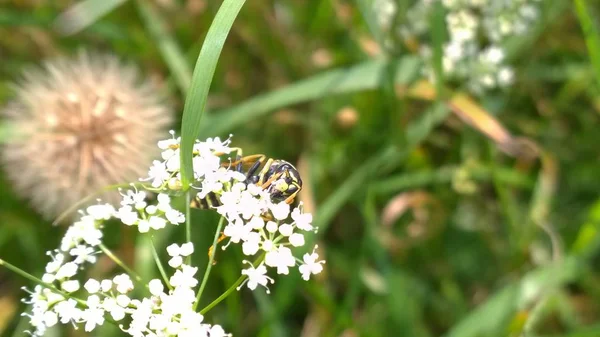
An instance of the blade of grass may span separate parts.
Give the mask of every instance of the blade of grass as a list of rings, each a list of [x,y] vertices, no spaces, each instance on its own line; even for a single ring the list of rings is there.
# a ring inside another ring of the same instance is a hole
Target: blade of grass
[[[56,20],[54,24],[55,28],[62,34],[67,35],[71,35],[76,34],[97,21],[104,16],[124,3],[127,0],[84,0],[72,6],[62,13]]]
[[[492,336],[504,331],[508,322],[517,312],[522,305],[535,296],[549,291],[554,288],[560,287],[579,278],[582,268],[581,261],[572,257],[568,257],[560,262],[534,270],[526,275],[518,282],[511,284],[496,292],[485,302],[458,323],[444,337],[465,337]]]
[[[218,60],[226,39],[234,21],[246,0],[224,0],[211,25],[205,39],[197,60],[192,77],[190,89],[185,101],[181,130],[181,172],[183,188],[185,190],[189,189],[189,184],[193,177],[192,158],[192,151],[195,140],[198,136],[201,129],[200,121],[205,109],[207,99],[209,90],[216,68]]]
[[[166,22],[152,6],[152,5],[144,0],[137,0],[136,3],[139,13],[144,22],[146,28],[156,43],[161,53],[163,58],[174,78],[180,90],[183,94],[187,94],[188,89],[191,81],[191,76],[192,72],[188,63],[187,63],[185,54],[181,49],[173,37],[168,31]]]
[[[444,82],[445,84],[442,61],[443,57],[443,45],[445,38],[445,16],[443,4],[440,2],[436,2],[430,20],[430,30],[432,45],[433,45],[432,52],[433,52],[432,65],[435,77],[436,92],[441,94],[437,96],[438,102],[445,97]]]
[[[380,27],[373,11],[373,0],[355,0],[357,6],[371,33],[379,45],[382,50],[385,50],[385,40],[383,32]]]
[[[454,166],[445,166],[435,170],[431,170],[407,173],[395,176],[385,179],[373,184],[373,191],[377,194],[394,194],[404,190],[419,188],[431,185],[451,183],[455,175],[462,168]],[[478,181],[488,181],[495,179],[501,183],[512,187],[525,188],[532,188],[535,182],[526,175],[519,172],[511,168],[503,167],[493,167],[479,166],[477,167],[469,168],[468,171],[471,177]]]
[[[384,60],[369,60],[349,68],[329,70],[306,79],[298,81],[290,85],[250,99],[234,107],[207,116],[207,120],[201,128],[202,135],[221,135],[255,119],[262,117],[275,110],[283,107],[337,94],[349,93],[380,88],[384,84],[381,78],[388,63]],[[419,59],[409,56],[399,60],[394,81],[398,84],[409,84],[419,72]]]
[[[585,0],[575,0],[575,10],[583,32],[593,68],[595,72],[599,87],[600,87],[600,33],[597,25],[593,21],[587,6]]]

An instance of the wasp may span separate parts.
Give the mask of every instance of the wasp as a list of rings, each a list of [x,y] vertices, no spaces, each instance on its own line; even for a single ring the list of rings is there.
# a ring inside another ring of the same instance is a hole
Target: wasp
[[[235,149],[239,152],[234,162],[222,164],[232,166],[239,172],[244,173],[246,177],[245,184],[254,184],[263,189],[268,191],[272,202],[285,202],[289,204],[293,203],[296,196],[302,188],[302,181],[296,168],[288,162],[283,160],[268,158],[261,154],[242,157],[240,149]],[[198,194],[190,203],[191,208],[208,209],[213,207],[217,207],[222,205],[219,198],[215,193],[211,192],[204,198],[200,198]],[[216,243],[218,243],[225,239],[225,235],[222,232]],[[209,258],[212,256],[214,248],[212,245],[208,251]],[[272,220],[266,217],[265,220]]]
[[[245,184],[254,184],[263,189],[268,191],[272,202],[284,202],[291,204],[302,187],[302,181],[298,171],[293,165],[286,161],[277,159],[268,158],[264,155],[260,154],[243,157],[239,156],[234,162],[223,164],[235,167],[237,171],[246,174]],[[201,198],[197,195],[192,201],[190,206],[194,208],[207,209],[221,205],[219,197],[213,193],[209,193],[205,198]]]

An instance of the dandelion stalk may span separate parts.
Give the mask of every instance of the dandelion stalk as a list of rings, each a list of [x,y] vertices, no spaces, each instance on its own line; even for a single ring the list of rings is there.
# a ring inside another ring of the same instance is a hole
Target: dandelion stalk
[[[172,290],[173,288],[170,284],[165,270],[160,260],[153,240],[152,237],[150,238],[152,249],[152,253],[156,264],[163,279],[163,280],[169,289]]]
[[[34,276],[15,266],[4,260],[0,259],[0,266],[3,266],[15,273],[37,284],[41,285],[62,296],[68,298],[72,299],[78,302],[79,304],[87,306],[87,302],[83,300],[73,296],[57,288],[53,285],[49,283],[45,282],[38,278]]]
[[[218,242],[218,239],[220,235],[222,226],[223,226],[225,218],[221,217],[218,224],[213,241],[212,249],[212,253],[209,255],[209,259],[206,270],[204,274],[203,279],[200,286],[193,309],[195,310],[199,304],[201,297],[209,277],[214,261],[214,257],[216,254]]]
[[[125,270],[125,272],[135,279],[138,283],[142,283],[142,278],[134,271],[130,268],[119,258],[109,249],[103,244],[100,244],[99,246],[103,253],[104,253],[110,258],[118,265]]]

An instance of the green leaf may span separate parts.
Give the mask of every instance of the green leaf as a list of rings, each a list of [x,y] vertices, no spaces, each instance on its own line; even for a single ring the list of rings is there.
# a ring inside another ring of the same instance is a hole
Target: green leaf
[[[386,70],[387,62],[383,60],[370,60],[349,68],[337,69],[332,69],[297,82],[286,87],[266,93],[248,100],[243,103],[231,108],[211,114],[201,129],[203,135],[220,135],[231,131],[237,127],[264,116],[277,109],[287,106],[330,96],[334,94],[341,94],[376,89],[385,84],[381,79]],[[395,82],[401,84],[407,84],[417,75],[420,69],[420,62],[416,57],[408,56],[399,60],[395,77]]]
[[[72,6],[61,14],[56,20],[54,25],[63,35],[72,35],[78,33],[118,7],[127,0],[84,0]]]
[[[186,60],[185,55],[173,37],[168,31],[166,22],[155,10],[152,5],[142,0],[135,1],[140,15],[142,18],[146,27],[160,51],[162,56],[173,76],[182,93],[186,95],[191,81],[191,76],[192,72]]]
[[[583,31],[591,62],[596,75],[596,79],[600,88],[600,33],[598,27],[593,21],[587,6],[585,0],[575,0],[575,7],[578,18]]]
[[[193,145],[199,134],[201,129],[200,121],[205,109],[208,93],[215,71],[217,63],[225,41],[234,21],[246,0],[224,0],[213,22],[210,27],[200,52],[193,73],[190,89],[185,101],[181,131],[181,172],[183,188],[185,190],[189,189],[189,184],[193,177],[192,158]]]

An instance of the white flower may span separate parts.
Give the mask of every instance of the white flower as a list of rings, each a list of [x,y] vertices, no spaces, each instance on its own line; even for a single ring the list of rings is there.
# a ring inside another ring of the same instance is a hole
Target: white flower
[[[46,265],[45,269],[46,273],[53,273],[57,272],[62,265],[64,261],[65,256],[63,254],[59,253],[53,256],[49,253],[48,255],[52,256],[52,261]]]
[[[245,224],[243,220],[238,218],[234,222],[230,222],[224,229],[224,235],[230,237],[230,241],[234,243],[238,243],[242,240],[246,238],[247,235],[251,232],[252,228]]]
[[[299,204],[301,205],[292,211],[292,218],[295,222],[295,225],[300,229],[305,231],[309,231],[313,229],[312,222],[312,214],[308,213],[302,213],[300,207],[303,204]]]
[[[164,218],[156,216],[151,216],[149,220],[149,225],[152,229],[157,230],[164,228],[166,225],[166,221]]]
[[[155,296],[158,296],[162,294],[164,290],[164,287],[161,280],[157,279],[153,279],[148,283],[150,293]]]
[[[54,307],[54,309],[59,316],[61,324],[66,324],[72,322],[76,322],[79,320],[83,310],[77,309],[77,302],[73,299],[69,299],[58,303]]]
[[[260,264],[256,269],[249,261],[242,261],[250,265],[249,268],[242,270],[242,274],[248,276],[247,283],[246,281],[247,286],[250,290],[254,290],[259,284],[266,288],[266,292],[268,293],[270,292],[268,286],[268,282],[274,283],[273,279],[267,276],[266,275],[267,270],[264,264]],[[238,291],[243,285],[242,283],[238,288]]]
[[[119,293],[124,294],[134,289],[134,286],[132,281],[128,274],[122,274],[115,276],[113,280],[114,285],[115,283],[116,289]]]
[[[85,262],[94,263],[95,263],[97,259],[93,254],[94,254],[94,249],[91,247],[83,245],[79,245],[69,251],[70,255],[75,257],[77,258],[73,261],[77,264],[81,264]]]
[[[80,289],[80,284],[78,280],[68,280],[61,283],[61,288],[68,293],[72,293]]]
[[[91,294],[94,294],[100,291],[100,286],[101,288],[100,282],[94,279],[90,279],[84,284],[84,288]]]
[[[323,269],[323,265],[326,261],[317,261],[319,255],[315,251],[317,247],[314,248],[311,254],[306,253],[303,257],[304,264],[299,267],[299,271],[300,271],[304,280],[309,280],[311,273],[315,275],[321,273]]]
[[[73,276],[77,273],[78,267],[77,263],[72,262],[68,262],[60,267],[56,274],[56,278],[60,280],[63,279],[69,278]]]
[[[134,225],[139,220],[137,212],[133,210],[132,206],[128,205],[125,205],[118,209],[119,210],[115,213],[115,217],[121,220],[122,223],[129,226]]]
[[[168,265],[173,268],[177,268],[182,265],[183,261],[183,260],[182,256],[178,255],[173,257],[168,261]]]
[[[255,232],[251,232],[246,236],[246,240],[242,245],[242,249],[244,254],[250,256],[255,255],[258,251],[260,247],[260,242],[261,238],[260,234],[259,234]]]
[[[85,322],[85,331],[89,332],[95,329],[95,327],[104,323],[104,311],[100,305],[100,300],[97,295],[93,295],[88,297],[87,302],[88,308],[83,311],[81,315],[81,320]]]
[[[170,284],[174,287],[186,287],[191,288],[196,286],[198,282],[194,277],[194,276],[198,269],[197,267],[193,267],[183,264],[181,270],[176,271],[174,275],[169,280]]]
[[[99,205],[95,205],[89,206],[86,210],[86,211],[90,216],[96,220],[107,220],[111,218],[115,210],[114,209],[112,205],[108,204],[97,204]]]
[[[277,204],[271,204],[268,206],[276,220],[284,220],[288,217],[290,210],[290,205],[284,202],[281,202]]]
[[[54,312],[50,311],[46,311],[48,312],[45,312],[43,317],[44,323],[46,326],[47,327],[51,327],[55,325],[58,321],[58,315]]]
[[[177,225],[185,222],[185,215],[177,210],[173,209],[170,209],[165,212],[165,216],[168,221],[172,224]]]
[[[299,233],[293,233],[289,238],[289,242],[295,247],[300,247],[304,245],[305,243],[304,235]]]
[[[268,252],[265,257],[265,264],[268,266],[277,268],[277,273],[287,275],[289,272],[289,267],[293,267],[296,261],[290,249],[286,247],[281,246],[276,250],[272,250]]]
[[[141,221],[140,219],[137,225],[138,227],[138,231],[141,233],[145,233],[149,232],[151,226],[149,221],[145,219],[142,219]]]
[[[112,280],[108,279],[105,279],[100,282],[101,290],[103,292],[109,292],[111,289],[113,284]]]
[[[146,193],[143,191],[139,191],[127,190],[126,194],[121,194],[123,197],[121,203],[122,206],[129,205],[137,205],[136,207],[145,204]]]
[[[124,308],[117,304],[117,302],[114,298],[108,297],[103,300],[102,306],[104,310],[110,313],[112,318],[117,321],[122,320],[125,316],[126,313]]]
[[[157,188],[161,186],[164,182],[170,178],[170,173],[166,170],[166,165],[162,162],[155,160],[148,173],[148,179],[139,179],[142,181],[152,180],[151,187]]]

